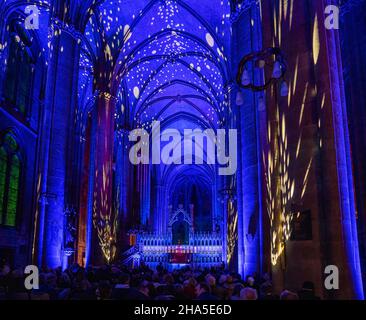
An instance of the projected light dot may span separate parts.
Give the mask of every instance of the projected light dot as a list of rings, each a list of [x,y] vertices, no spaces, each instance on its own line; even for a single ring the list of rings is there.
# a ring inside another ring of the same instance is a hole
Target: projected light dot
[[[207,33],[206,36],[206,40],[210,47],[214,47],[215,42],[214,41],[213,36],[212,38],[211,34]]]
[[[138,87],[134,87],[134,88],[133,92],[136,99],[138,99],[140,95],[140,89]]]

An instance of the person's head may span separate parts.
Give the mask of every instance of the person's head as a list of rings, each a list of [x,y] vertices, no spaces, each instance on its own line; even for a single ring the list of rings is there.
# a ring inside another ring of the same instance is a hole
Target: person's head
[[[204,293],[211,293],[210,287],[206,284],[206,283],[203,282],[199,283],[196,287],[196,295],[199,296]]]
[[[163,280],[165,284],[169,285],[173,285],[174,283],[174,279],[172,275],[170,274],[166,274],[165,276],[164,274]]]
[[[140,282],[139,287],[139,291],[143,293],[144,295],[149,296],[149,283],[145,280],[144,280]]]
[[[263,279],[265,282],[270,281],[270,277],[269,273],[265,273],[263,276]]]
[[[256,290],[248,287],[247,287],[243,289],[242,289],[240,293],[240,300],[256,300],[258,299],[257,292]]]
[[[234,288],[233,294],[234,296],[238,296],[239,298],[241,290],[245,288],[244,287],[242,284],[236,284]]]
[[[160,280],[159,276],[157,272],[153,272],[155,273],[152,275],[152,281],[156,283],[159,283],[160,281]]]
[[[243,280],[242,279],[241,275],[237,273],[233,273],[232,275],[233,279],[234,282],[239,281]]]
[[[205,279],[207,284],[212,288],[213,287],[216,285],[216,281],[215,276],[214,278],[211,274],[207,274],[209,275],[206,275]]]
[[[195,287],[197,286],[197,282],[195,278],[194,277],[190,277],[188,280],[188,286],[192,286]]]
[[[80,266],[76,263],[72,264],[70,267],[70,271],[74,274],[76,274],[79,270]]]
[[[52,273],[48,273],[47,275],[46,273],[46,282],[47,286],[52,287],[56,287],[57,285],[57,277],[56,275]]]
[[[55,274],[59,276],[62,272],[62,267],[60,266],[55,269]]]
[[[184,290],[184,288],[182,284],[175,284],[175,286],[174,286],[176,294],[183,294]]]
[[[271,284],[265,284],[260,287],[262,288],[260,288],[263,295],[271,295],[273,290],[273,288]]]
[[[248,285],[249,286],[253,286],[255,282],[255,281],[254,277],[250,276],[248,276],[246,280],[246,281]]]
[[[97,293],[100,299],[103,300],[109,299],[111,294],[112,288],[110,282],[106,280],[103,280],[99,282],[98,286]]]
[[[125,273],[121,273],[118,278],[119,285],[120,284],[127,285],[130,283],[130,277],[129,275]]]
[[[152,298],[156,297],[156,289],[155,285],[151,282],[148,283],[149,297]]]
[[[3,266],[7,265],[7,259],[4,257],[0,259],[0,268],[5,267]]]
[[[227,277],[226,281],[228,284],[232,284],[233,282],[233,277],[231,275],[227,275]]]
[[[71,281],[69,275],[66,273],[61,273],[59,277],[58,278],[58,286],[61,288],[67,288],[71,286]]]
[[[219,279],[219,284],[221,285],[225,284],[227,280],[227,276],[223,274],[222,274]]]
[[[280,296],[280,300],[298,300],[299,298],[297,294],[292,292],[288,290],[284,290],[281,294]]]

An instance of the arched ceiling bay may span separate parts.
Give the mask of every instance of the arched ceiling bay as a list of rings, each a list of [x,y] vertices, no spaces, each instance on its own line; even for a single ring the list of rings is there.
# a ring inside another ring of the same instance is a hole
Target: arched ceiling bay
[[[103,3],[98,7],[87,25],[85,35],[88,40],[87,49],[97,55],[103,49],[113,62],[112,88],[114,88],[122,104],[121,111],[127,113],[128,121],[131,126],[149,128],[153,120],[164,121],[182,112],[189,115],[198,122],[204,122],[207,127],[220,127],[223,123],[224,113],[226,105],[224,90],[229,78],[227,66],[228,62],[225,52],[229,47],[229,42],[225,40],[225,32],[230,33],[226,23],[229,10],[229,2],[214,1],[169,0],[136,1],[124,0],[111,0]]]

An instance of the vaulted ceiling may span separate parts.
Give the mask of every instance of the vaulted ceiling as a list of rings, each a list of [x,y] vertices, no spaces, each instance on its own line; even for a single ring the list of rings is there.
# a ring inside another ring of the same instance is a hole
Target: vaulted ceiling
[[[223,124],[225,104],[225,87],[229,80],[227,53],[230,49],[230,26],[229,22],[230,12],[230,3],[225,1],[159,0],[148,1],[140,0],[112,0],[106,1],[96,8],[85,29],[85,35],[88,42],[85,46],[85,60],[95,60],[97,56],[107,55],[107,61],[113,61],[110,76],[111,87],[115,89],[120,101],[119,111],[126,114],[120,116],[129,126],[149,128],[152,120],[159,120],[165,123],[171,123],[178,119],[197,122],[202,127],[218,127]]]

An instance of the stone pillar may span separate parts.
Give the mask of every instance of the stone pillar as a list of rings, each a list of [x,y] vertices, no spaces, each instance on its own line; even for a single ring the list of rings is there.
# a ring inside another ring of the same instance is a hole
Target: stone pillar
[[[46,200],[40,202],[37,212],[39,212],[39,223],[36,231],[39,237],[36,256],[39,264],[43,263],[52,268],[61,266],[63,258],[64,240],[63,232],[64,228],[66,177],[68,141],[68,135],[72,134],[73,125],[72,120],[75,112],[78,87],[77,85],[79,65],[80,47],[79,34],[69,26],[65,26],[59,20],[53,19],[53,33],[50,45],[50,57],[48,66],[47,77],[45,109],[43,116],[41,134],[41,166],[39,175],[40,185],[38,190],[39,198]]]
[[[140,198],[140,224],[148,228],[149,226],[149,222],[151,222],[150,205],[150,182],[151,184],[150,176],[151,178],[150,169],[150,165],[139,164],[139,168],[140,174],[138,184],[139,182]]]
[[[97,100],[97,128],[96,133],[95,160],[95,173],[93,203],[93,219],[95,235],[94,244],[97,248],[94,248],[94,263],[101,263],[109,262],[113,259],[116,247],[116,217],[113,199],[113,162],[114,130],[115,98],[106,92],[99,92]]]
[[[324,103],[320,116],[321,152],[321,164],[324,175],[323,180],[323,187],[328,192],[324,196],[324,210],[322,221],[326,235],[323,239],[324,251],[326,251],[327,263],[337,265],[340,271],[340,289],[334,294],[334,298],[345,299],[364,299],[359,253],[356,220],[354,185],[351,161],[351,155],[346,105],[342,69],[339,33],[332,31],[326,30],[324,26],[324,17],[325,6],[329,4],[327,0],[318,1],[312,0],[312,6],[315,16],[318,21],[318,30],[314,29],[314,33],[318,32],[320,48],[318,62],[315,59],[316,81],[318,92],[318,98],[323,97]],[[337,201],[337,208],[329,203]]]
[[[244,276],[252,274],[261,270],[262,263],[261,242],[261,221],[262,217],[261,204],[261,194],[260,159],[258,155],[259,147],[259,134],[257,118],[257,102],[256,95],[250,90],[246,90],[236,89],[232,95],[231,100],[235,102],[237,90],[241,90],[244,100],[243,106],[235,106],[237,120],[238,138],[238,147],[240,151],[238,155],[237,189],[238,203],[238,271]],[[256,4],[252,9],[238,16],[236,21],[233,24],[233,49],[236,58],[233,59],[233,71],[236,75],[240,59],[246,55],[260,50],[262,45],[260,9]],[[258,83],[262,82],[260,73],[253,70],[248,70],[253,82]]]
[[[241,151],[239,156],[240,166],[238,177],[238,183],[239,209],[240,207],[238,226],[239,224],[239,244],[238,248],[239,260],[239,272],[243,275],[249,275],[259,271],[261,266],[260,251],[260,223],[261,215],[259,202],[260,198],[259,190],[260,186],[258,148],[257,112],[255,94],[249,90],[243,91],[244,100],[244,104],[238,107],[237,115],[239,124],[238,129],[240,129],[238,145]],[[258,50],[259,37],[255,29],[251,27],[251,21],[259,25],[258,17],[254,14],[252,16],[248,14],[240,19],[240,33],[236,36],[240,36],[239,43],[249,43],[244,52],[241,48],[236,48],[241,52],[240,57],[251,52]],[[241,30],[243,24],[247,26],[247,32],[243,34]],[[256,75],[252,74],[253,82]],[[261,79],[256,79],[257,84]]]
[[[129,240],[127,235],[128,231],[129,219],[129,211],[131,208],[131,199],[129,187],[131,179],[132,172],[131,165],[129,159],[129,152],[130,148],[129,135],[130,131],[125,128],[118,128],[118,134],[116,156],[116,182],[117,188],[116,192],[117,196],[118,213],[119,229],[119,239],[123,250],[129,244]]]
[[[360,269],[354,205],[353,175],[350,163],[350,153],[341,64],[338,31],[325,29],[325,6],[330,2],[323,0],[312,0],[307,3],[307,13],[302,2],[294,1],[290,20],[288,15],[273,25],[272,16],[279,13],[278,1],[270,2],[262,2],[264,47],[279,45],[287,58],[288,71],[285,75],[290,87],[289,97],[279,97],[276,87],[267,92],[269,119],[275,119],[275,113],[278,113],[282,130],[278,135],[279,141],[288,141],[286,153],[290,154],[289,166],[286,170],[290,179],[295,182],[293,197],[287,191],[279,190],[273,195],[283,203],[283,195],[292,197],[283,208],[289,211],[293,205],[298,205],[300,214],[308,212],[312,224],[305,231],[310,233],[307,240],[287,241],[281,250],[277,250],[278,262],[273,262],[272,273],[276,290],[281,290],[285,287],[293,290],[301,286],[304,281],[312,281],[315,285],[316,293],[325,298],[340,299],[359,298],[363,297]],[[327,290],[324,286],[324,270],[327,265],[336,265],[339,269],[339,283],[341,290]],[[279,217],[282,212],[275,209],[272,213]],[[296,239],[296,231],[291,229],[292,234]],[[277,158],[272,151],[272,160]],[[272,146],[275,144],[272,134]]]
[[[364,18],[366,14],[366,1],[360,1],[356,2],[348,1],[353,10],[341,10],[340,32],[342,55],[343,72],[345,75],[345,88],[350,135],[353,166],[356,173],[354,176],[357,212],[357,223],[359,240],[360,256],[360,261],[362,270],[364,293],[366,289],[366,185],[366,155],[365,151],[366,141],[366,108],[360,106],[366,106],[366,63],[364,56],[366,49],[366,41],[360,40],[360,35],[366,35],[366,21]]]
[[[167,209],[167,208],[165,204],[166,203],[165,194],[165,187],[160,184],[156,184],[155,187],[155,194],[154,215],[154,231],[160,234],[166,234],[167,232],[167,227],[170,213],[164,211]]]

